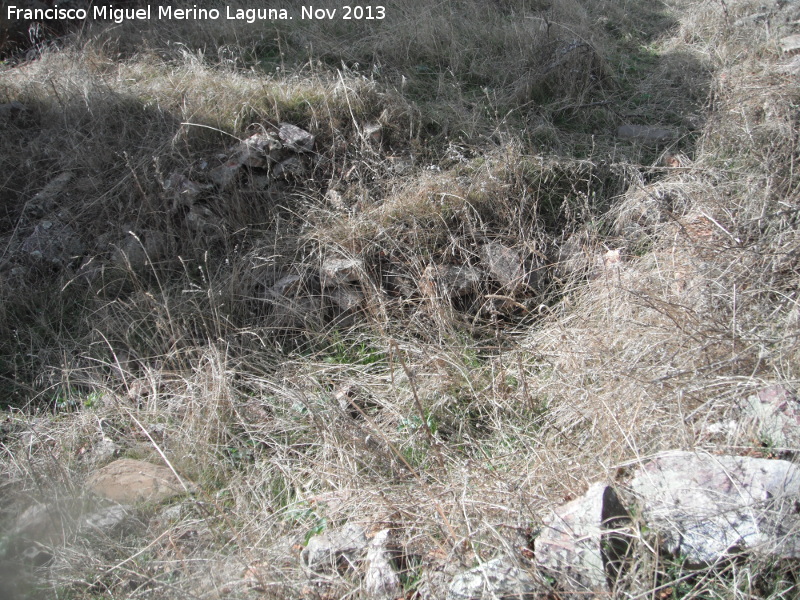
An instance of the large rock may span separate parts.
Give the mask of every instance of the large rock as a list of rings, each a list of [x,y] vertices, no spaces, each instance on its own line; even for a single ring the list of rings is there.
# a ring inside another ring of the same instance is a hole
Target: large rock
[[[731,555],[746,550],[781,558],[800,558],[800,515],[798,509],[800,494],[800,469],[788,461],[732,456],[720,456],[687,452],[672,452],[660,455],[639,469],[630,486],[641,504],[642,516],[648,526],[659,534],[666,550],[675,555],[684,557],[690,564],[712,564]]]
[[[625,553],[626,540],[620,533],[614,530],[627,522],[627,513],[613,488],[603,483],[599,483],[590,487],[583,496],[559,507],[546,521],[542,531],[535,541],[534,552],[537,566],[554,574],[563,588],[571,592],[592,592],[607,593],[608,577],[615,576],[616,560]]]
[[[186,480],[179,480],[170,468],[132,459],[119,459],[93,472],[87,479],[86,487],[99,496],[119,503],[130,504],[145,501],[157,503],[194,490],[195,486]]]
[[[543,586],[536,581],[530,573],[520,568],[510,558],[502,557],[487,562],[479,566],[457,575],[453,579],[448,589],[447,600],[532,600],[543,596]]]

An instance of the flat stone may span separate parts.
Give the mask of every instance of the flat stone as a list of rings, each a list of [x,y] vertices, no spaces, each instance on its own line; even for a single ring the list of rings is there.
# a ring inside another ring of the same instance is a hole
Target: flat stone
[[[301,553],[301,557],[305,565],[313,571],[320,573],[332,573],[338,571],[342,572],[356,569],[357,565],[362,559],[368,545],[365,529],[360,526],[352,523],[347,523],[342,528],[329,531],[315,536],[310,539],[306,547]]]
[[[545,520],[545,525],[534,543],[535,561],[538,567],[554,574],[563,589],[571,591],[608,593],[608,577],[613,575],[613,564],[618,557],[624,554],[626,542],[620,534],[610,531],[627,523],[627,513],[613,488],[602,483],[592,485],[583,496],[557,508],[551,516]]]
[[[195,485],[184,479],[182,485],[170,468],[132,459],[119,459],[91,473],[86,482],[87,488],[99,496],[119,503],[130,504],[145,501],[157,503],[195,490]]]
[[[795,34],[797,35],[792,35],[782,38],[779,43],[783,53],[791,55],[796,54],[800,51],[800,34]]]
[[[652,144],[670,141],[679,137],[675,131],[668,129],[648,126],[636,125],[623,125],[618,128],[616,133],[617,137]]]
[[[103,508],[82,517],[80,527],[80,532],[109,534],[126,522],[131,516],[131,512],[130,507],[118,504]]]
[[[523,284],[525,273],[522,258],[518,252],[497,242],[491,242],[482,246],[480,253],[482,263],[492,277],[511,293],[515,293]]]
[[[313,148],[315,140],[314,136],[301,128],[289,123],[280,123],[278,131],[278,136],[285,147],[295,152],[301,153],[306,152],[310,152]]]
[[[459,574],[454,577],[448,589],[447,600],[531,600],[542,597],[544,591],[543,586],[536,581],[531,574],[517,566],[512,560],[506,557],[502,557],[487,562],[479,566]]]
[[[800,494],[800,468],[787,461],[735,456],[720,456],[677,451],[660,455],[639,469],[629,485],[641,504],[642,517],[649,527],[658,533],[667,552],[687,558],[688,563],[699,565],[712,564],[735,553],[749,551],[776,558],[800,558],[800,516],[797,511]]]

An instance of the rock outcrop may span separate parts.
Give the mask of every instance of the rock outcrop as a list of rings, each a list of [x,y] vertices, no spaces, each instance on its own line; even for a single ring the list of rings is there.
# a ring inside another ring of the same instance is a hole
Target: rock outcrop
[[[743,552],[751,552],[778,558],[800,558],[800,469],[791,462],[738,456],[721,456],[688,452],[672,452],[660,455],[639,469],[629,486],[641,504],[641,515],[647,526],[658,533],[667,552],[685,558],[688,563],[698,565],[712,564]]]

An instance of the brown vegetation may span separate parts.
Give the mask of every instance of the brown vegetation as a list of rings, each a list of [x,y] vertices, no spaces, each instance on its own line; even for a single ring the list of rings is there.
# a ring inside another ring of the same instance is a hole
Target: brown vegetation
[[[169,464],[198,486],[192,500],[137,509],[137,525],[105,540],[72,535],[70,511],[59,516],[67,539],[46,567],[20,569],[19,589],[41,598],[363,598],[358,579],[345,572],[321,578],[303,570],[299,552],[312,534],[348,522],[392,528],[406,597],[443,597],[451,574],[502,553],[525,555],[545,510],[581,493],[595,480],[622,478],[629,467],[663,448],[793,455],[796,449],[767,447],[748,432],[708,427],[738,420],[741,399],[770,383],[798,383],[797,62],[781,54],[777,40],[791,32],[797,9],[770,3],[770,28],[751,16],[763,11],[756,2],[525,1],[435,3],[402,0],[379,23],[275,23],[268,28],[223,22],[91,26],[0,67],[0,103],[20,101],[27,110],[0,120],[0,401],[5,406],[0,517],[9,525],[32,501],[56,503],[79,496],[101,443],[112,441],[117,455]],[[621,598],[787,598],[797,594],[793,571],[748,561],[697,577],[660,562],[642,531],[636,559],[614,593]],[[301,173],[259,187],[258,172],[244,168],[231,188],[213,187],[205,165],[238,141],[288,121],[317,138]],[[24,253],[24,241],[45,218],[70,226],[86,250],[56,265]],[[319,270],[328,259],[352,259],[351,308],[334,299]],[[614,133],[627,123],[676,131],[673,140],[619,139]],[[184,205],[167,183],[174,172],[204,186],[193,203]],[[36,195],[63,172],[72,178],[54,198]],[[492,271],[492,250],[510,266],[508,279]],[[17,561],[7,535],[0,543],[7,562]],[[467,268],[478,281],[454,282]]]

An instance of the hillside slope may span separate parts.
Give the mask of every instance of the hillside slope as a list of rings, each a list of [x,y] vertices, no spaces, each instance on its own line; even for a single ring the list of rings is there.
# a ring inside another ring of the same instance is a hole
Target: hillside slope
[[[800,63],[790,49],[800,10],[788,2],[462,0],[435,4],[403,0],[388,6],[385,20],[274,21],[267,25],[221,20],[90,23],[0,65],[0,403],[4,408],[0,553],[9,596],[37,598],[374,598],[360,568],[313,569],[309,541],[355,523],[371,535],[390,529],[387,554],[398,579],[388,596],[444,598],[454,574],[502,555],[526,566],[545,515],[600,480],[625,484],[638,465],[665,449],[796,460],[796,430],[778,439],[747,414],[748,398],[776,384],[792,398],[798,383],[798,119]],[[623,598],[789,598],[797,595],[795,563],[748,558],[694,571],[660,553],[646,527],[632,527],[633,549],[607,595]],[[193,495],[133,505],[123,524],[93,533],[82,516],[98,509],[86,491],[97,469],[121,457],[165,465],[195,486]]]

